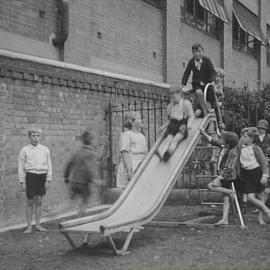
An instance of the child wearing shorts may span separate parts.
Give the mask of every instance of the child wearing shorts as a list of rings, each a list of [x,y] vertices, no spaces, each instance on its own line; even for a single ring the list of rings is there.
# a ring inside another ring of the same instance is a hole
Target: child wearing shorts
[[[160,158],[161,160],[168,161],[171,156],[175,150],[178,144],[188,136],[188,129],[190,128],[191,122],[195,119],[194,113],[191,102],[187,99],[185,99],[181,90],[179,86],[173,85],[170,89],[171,101],[167,108],[168,116],[169,120],[161,128],[162,131],[166,130],[164,134],[165,139],[163,145],[162,143],[163,154],[160,153],[160,146],[156,153]]]
[[[41,212],[42,198],[46,193],[48,186],[52,179],[52,168],[50,156],[50,152],[48,148],[40,143],[41,137],[41,129],[35,127],[28,130],[28,135],[30,142],[30,144],[22,148],[19,155],[18,164],[18,176],[22,191],[26,191],[27,201],[27,228],[24,233],[32,233],[32,218],[34,209],[35,207],[36,230],[42,232],[47,230],[40,225]]]
[[[92,133],[90,129],[86,129],[81,136],[82,147],[73,154],[65,168],[64,174],[64,178],[66,183],[70,183],[70,189],[71,199],[74,199],[77,195],[81,198],[80,211],[81,214],[84,213],[87,208],[90,196],[90,190],[89,183],[96,183],[97,177],[97,155],[95,150],[93,146],[93,137]]]
[[[242,189],[244,194],[247,194],[247,199],[253,204],[260,210],[259,215],[259,224],[264,225],[263,214],[267,215],[268,219],[270,219],[270,210],[265,204],[263,199],[265,187],[268,183],[269,171],[268,164],[262,149],[256,143],[258,135],[258,131],[256,127],[251,127],[243,129],[241,139],[243,145],[239,150],[238,174],[239,174],[241,179],[243,179]]]

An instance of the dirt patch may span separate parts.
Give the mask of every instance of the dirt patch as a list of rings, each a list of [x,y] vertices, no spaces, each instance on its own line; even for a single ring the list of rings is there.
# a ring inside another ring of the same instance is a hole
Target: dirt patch
[[[270,263],[269,251],[270,247],[270,225],[262,227],[257,224],[256,215],[246,214],[244,217],[249,229],[244,231],[239,228],[239,220],[231,214],[231,224],[236,226],[220,227],[197,226],[191,227],[182,226],[171,227],[146,226],[144,230],[134,236],[130,248],[130,254],[123,256],[114,256],[106,240],[97,236],[93,236],[89,249],[83,250],[79,248],[72,250],[66,239],[58,232],[58,221],[45,224],[48,229],[48,233],[41,233],[35,232],[30,235],[24,235],[20,229],[0,234],[0,260],[1,270],[41,270],[60,269],[71,270],[78,269],[82,270],[127,269],[218,269],[269,269]],[[201,216],[200,208],[196,207],[165,206],[155,220],[172,221],[183,221]],[[82,243],[83,235],[71,235],[78,246]],[[123,233],[116,235],[118,245],[122,244],[124,237]],[[211,214],[220,214],[220,209],[210,209]],[[215,221],[220,217],[216,217],[211,223]]]

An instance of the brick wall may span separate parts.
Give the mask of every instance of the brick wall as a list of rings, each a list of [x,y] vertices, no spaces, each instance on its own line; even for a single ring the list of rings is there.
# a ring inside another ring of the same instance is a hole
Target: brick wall
[[[97,151],[100,155],[108,136],[108,124],[104,116],[110,99],[114,102],[131,102],[135,99],[139,101],[161,98],[167,93],[162,86],[133,81],[117,77],[110,77],[87,71],[73,70],[65,65],[54,62],[56,66],[49,63],[43,64],[4,56],[0,56],[0,79],[5,86],[0,87],[0,108],[1,112],[0,123],[1,130],[0,143],[0,226],[22,222],[25,214],[25,194],[20,191],[17,176],[17,164],[18,154],[21,148],[28,143],[27,130],[31,125],[39,125],[43,131],[43,144],[50,148],[53,167],[53,181],[50,189],[44,201],[43,216],[47,216],[69,210],[74,209],[74,205],[70,202],[67,188],[63,181],[63,169],[69,156],[79,145],[78,137],[83,129],[87,126],[92,127],[96,138]],[[91,200],[91,206],[102,202],[102,194],[101,190],[96,189]]]
[[[7,94],[6,89],[6,84],[4,84],[0,79],[0,165],[0,190],[5,190],[5,170],[6,166],[5,145],[5,136],[6,110],[6,98]],[[0,192],[0,220],[4,220],[5,212],[4,203],[5,199],[5,195],[4,192]]]
[[[7,31],[29,37],[33,39],[37,39],[41,41],[49,42],[49,37],[51,34],[56,32],[56,1],[54,0],[39,1],[27,0],[2,0],[0,3],[0,28]]]
[[[130,75],[157,81],[163,81],[163,55],[162,32],[162,13],[161,9],[145,1],[139,0],[110,1],[104,0],[94,1],[82,0],[70,2],[70,20],[69,37],[66,43],[65,50],[65,58],[67,62],[75,63],[81,65]]]
[[[163,1],[167,3],[164,6],[164,22],[166,26],[164,29],[165,35],[164,33],[164,38],[167,42],[164,42],[164,49],[166,52],[164,59],[165,59],[164,69],[166,69],[166,82],[175,83],[179,82],[179,72],[181,68],[181,58],[183,55],[181,45],[181,41],[182,37],[179,33],[180,28],[181,24],[180,7],[180,0],[171,0],[169,1]]]

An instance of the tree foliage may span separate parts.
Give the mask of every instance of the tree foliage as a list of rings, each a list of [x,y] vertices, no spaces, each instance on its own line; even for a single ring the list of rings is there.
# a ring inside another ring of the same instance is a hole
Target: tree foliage
[[[249,126],[256,126],[256,124],[259,119],[263,119],[270,120],[270,84],[267,84],[262,90],[252,91],[246,87],[240,88],[224,88],[225,97],[223,103],[224,105],[222,111],[223,116],[226,127],[229,130],[233,130],[239,134],[242,128]]]

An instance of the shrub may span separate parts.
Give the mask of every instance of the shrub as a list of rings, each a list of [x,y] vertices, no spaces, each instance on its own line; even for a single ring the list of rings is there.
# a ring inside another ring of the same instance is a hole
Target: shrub
[[[225,125],[228,130],[233,130],[239,134],[242,128],[249,126],[255,126],[259,119],[263,119],[270,120],[270,84],[264,86],[262,90],[255,91],[255,90],[252,91],[246,87],[240,88],[224,88],[225,97],[223,103],[222,113],[224,118]]]

